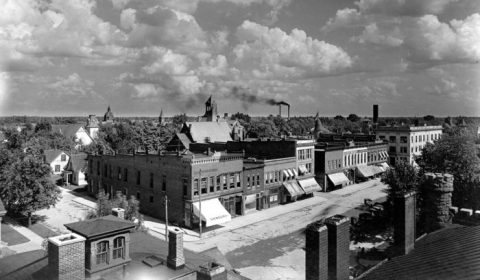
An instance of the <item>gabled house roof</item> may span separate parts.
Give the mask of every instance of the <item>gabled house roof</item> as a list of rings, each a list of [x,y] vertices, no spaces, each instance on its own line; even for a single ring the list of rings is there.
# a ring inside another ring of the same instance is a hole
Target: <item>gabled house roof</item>
[[[66,138],[73,139],[76,135],[76,134],[83,126],[83,124],[68,124],[66,125],[51,125],[52,127],[52,132],[56,132],[61,134],[65,136]]]
[[[190,136],[190,140],[197,143],[220,142],[225,142],[232,141],[232,138],[230,134],[231,130],[227,122],[221,122],[186,122],[183,127],[181,132],[185,133]]]
[[[78,154],[74,154],[70,155],[70,159],[68,165],[68,170],[76,172],[79,171],[85,171],[87,167],[88,163],[87,158],[89,156],[85,153],[76,153]]]
[[[50,163],[56,159],[59,156],[63,153],[68,154],[61,150],[51,149],[53,150],[45,150],[43,153],[45,157],[45,161],[46,163]]]

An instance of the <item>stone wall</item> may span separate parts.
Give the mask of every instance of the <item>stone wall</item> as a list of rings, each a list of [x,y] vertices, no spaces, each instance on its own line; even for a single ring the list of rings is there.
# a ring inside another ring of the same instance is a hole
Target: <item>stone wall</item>
[[[425,173],[426,185],[426,191],[427,193],[425,201],[426,232],[431,232],[442,228],[447,224],[451,224],[452,220],[452,216],[450,213],[451,202],[453,189],[453,175],[437,173]]]

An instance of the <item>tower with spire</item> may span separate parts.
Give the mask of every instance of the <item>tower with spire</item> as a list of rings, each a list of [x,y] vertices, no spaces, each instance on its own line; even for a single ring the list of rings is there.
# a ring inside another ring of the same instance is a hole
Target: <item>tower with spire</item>
[[[160,114],[158,119],[158,123],[159,125],[163,125],[164,124],[163,113],[163,109],[161,109]]]
[[[106,114],[105,112],[104,118],[104,122],[106,122],[110,123],[114,121],[114,116],[111,110],[110,106],[109,105]]]
[[[211,95],[208,100],[205,103],[205,108],[206,106],[205,113],[202,118],[203,119],[210,122],[215,121],[217,117],[217,105],[215,101],[213,99]]]

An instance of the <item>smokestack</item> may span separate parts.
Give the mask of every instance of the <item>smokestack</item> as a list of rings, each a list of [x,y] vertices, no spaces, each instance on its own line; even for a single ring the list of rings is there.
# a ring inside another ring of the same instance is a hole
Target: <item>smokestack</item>
[[[320,222],[316,222],[307,226],[306,233],[306,244],[305,249],[306,253],[305,257],[306,265],[306,280],[328,280],[328,232],[327,227],[324,223]]]
[[[374,124],[378,123],[378,108],[379,110],[378,104],[374,104],[373,107],[373,123],[376,123]]]
[[[410,193],[396,195],[394,199],[394,243],[397,247],[400,255],[404,255],[408,254],[412,250],[413,250],[416,237],[415,235],[416,207],[416,192],[408,192]]]
[[[167,266],[175,270],[183,268],[185,265],[184,253],[183,248],[183,232],[176,228],[172,229],[174,230],[169,230],[169,234],[168,238],[169,242],[169,247],[167,259]]]
[[[349,258],[350,254],[349,250],[350,238],[350,220],[348,217],[341,215],[335,215],[325,220],[328,231],[328,271],[329,279],[334,279],[338,280],[349,279]]]
[[[287,113],[287,118],[289,121],[290,117],[290,105],[287,105],[288,115]]]
[[[281,113],[281,104],[278,104],[279,110],[279,115],[277,116],[281,117],[282,116]]]

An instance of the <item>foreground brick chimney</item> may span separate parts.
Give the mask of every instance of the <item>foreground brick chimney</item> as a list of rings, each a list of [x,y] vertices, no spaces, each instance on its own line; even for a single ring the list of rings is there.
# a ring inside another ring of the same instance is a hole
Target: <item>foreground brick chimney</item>
[[[450,212],[450,208],[452,205],[451,201],[453,189],[453,176],[449,174],[431,173],[425,173],[426,185],[426,189],[427,193],[425,201],[425,226],[428,233],[444,227],[446,224],[450,224],[452,219]]]
[[[174,269],[180,269],[184,267],[185,263],[183,245],[183,232],[177,228],[169,230],[169,250],[167,260],[167,266]]]
[[[81,280],[85,279],[85,238],[75,233],[70,233],[48,238],[48,266],[51,274],[54,280]]]
[[[415,234],[416,208],[416,192],[409,192],[408,193],[402,194],[397,195],[394,199],[394,243],[398,250],[398,253],[402,255],[408,254],[412,250],[413,250],[416,237]]]
[[[125,219],[125,210],[122,208],[112,208],[112,215],[122,219]]]
[[[320,222],[316,222],[307,226],[306,233],[306,280],[328,280],[328,232],[327,227],[324,223]]]
[[[325,220],[328,231],[328,274],[330,280],[349,280],[349,258],[350,254],[349,250],[350,240],[350,220],[348,217],[341,215],[335,215]]]
[[[227,280],[227,271],[224,266],[214,262],[212,262],[205,265],[199,266],[199,270],[197,272],[197,280]]]

